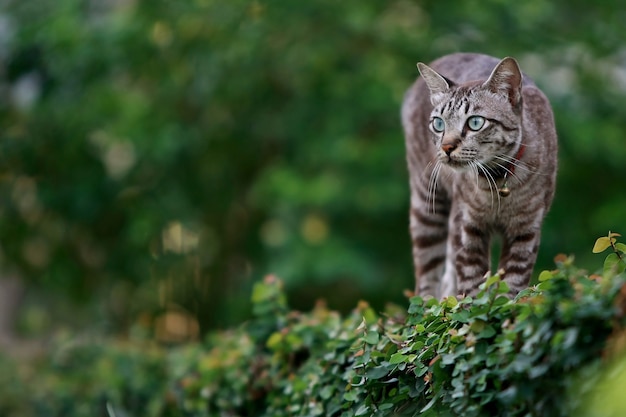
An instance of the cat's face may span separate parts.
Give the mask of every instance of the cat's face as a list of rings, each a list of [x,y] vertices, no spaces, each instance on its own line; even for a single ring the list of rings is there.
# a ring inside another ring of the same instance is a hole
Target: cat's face
[[[462,169],[468,168],[479,171],[483,168],[494,168],[506,166],[511,155],[519,147],[521,135],[521,74],[516,62],[510,58],[510,61],[503,60],[494,70],[488,80],[484,82],[479,81],[458,85],[442,76],[427,66],[420,64],[420,71],[431,92],[431,101],[434,107],[431,113],[429,126],[437,151],[438,161],[453,168]]]

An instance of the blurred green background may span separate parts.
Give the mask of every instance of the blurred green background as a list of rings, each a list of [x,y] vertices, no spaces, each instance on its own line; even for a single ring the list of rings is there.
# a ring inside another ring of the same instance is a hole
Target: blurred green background
[[[537,270],[552,267],[556,253],[576,254],[579,266],[590,265],[592,241],[611,230],[626,232],[623,221],[625,164],[626,86],[626,7],[616,0],[593,4],[576,0],[482,1],[276,0],[260,1],[228,0],[8,0],[0,10],[0,277],[19,315],[5,314],[4,333],[15,327],[20,336],[44,335],[56,330],[81,328],[118,333],[137,328],[157,333],[162,326],[171,330],[167,340],[191,338],[209,329],[234,325],[247,317],[251,284],[270,272],[285,280],[293,307],[307,309],[320,297],[334,309],[347,310],[364,298],[380,309],[388,301],[403,302],[402,290],[414,287],[408,229],[408,181],[399,111],[403,95],[418,74],[414,64],[456,51],[482,52],[499,57],[514,56],[549,97],[554,107],[560,142],[559,181],[554,205],[546,220]]]

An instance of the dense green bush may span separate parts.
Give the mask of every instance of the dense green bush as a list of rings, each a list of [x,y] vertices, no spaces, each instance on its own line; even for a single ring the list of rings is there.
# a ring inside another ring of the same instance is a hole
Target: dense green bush
[[[574,266],[572,258],[557,256],[557,269],[540,274],[540,283],[522,292],[514,301],[504,296],[509,289],[496,275],[488,278],[476,298],[447,298],[441,301],[411,297],[408,310],[393,305],[379,315],[363,301],[345,318],[319,303],[309,314],[288,310],[282,282],[271,275],[255,286],[252,296],[254,319],[235,329],[210,334],[205,343],[168,350],[145,343],[133,343],[75,340],[60,344],[55,353],[35,364],[5,361],[0,379],[4,388],[0,394],[0,413],[4,416],[305,416],[524,416],[623,415],[626,405],[619,390],[610,388],[625,379],[626,327],[626,279],[623,259],[626,247],[612,234],[597,243],[596,251],[612,248],[601,275],[590,275]]]

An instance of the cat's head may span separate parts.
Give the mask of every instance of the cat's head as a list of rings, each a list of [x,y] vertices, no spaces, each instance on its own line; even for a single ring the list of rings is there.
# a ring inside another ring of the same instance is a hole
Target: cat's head
[[[522,109],[522,74],[516,61],[512,58],[504,58],[493,70],[488,79],[458,84],[440,74],[425,64],[418,63],[418,68],[430,91],[430,101],[434,107],[430,116],[430,130],[437,149],[437,157],[439,161],[455,168],[471,168],[475,170],[477,166],[496,168],[503,165],[505,159],[519,148],[521,139]]]

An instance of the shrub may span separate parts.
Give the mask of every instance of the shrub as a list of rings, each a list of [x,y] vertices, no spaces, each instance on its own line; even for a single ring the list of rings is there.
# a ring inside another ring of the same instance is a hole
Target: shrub
[[[2,384],[6,387],[0,394],[0,414],[10,416],[146,416],[415,416],[523,416],[622,415],[626,407],[616,384],[625,379],[626,362],[620,357],[626,345],[626,281],[623,258],[626,246],[616,242],[617,234],[610,234],[596,243],[596,251],[612,248],[601,275],[590,275],[576,268],[571,257],[557,256],[555,270],[541,272],[538,284],[520,293],[514,301],[505,296],[509,288],[497,275],[488,278],[475,298],[424,299],[411,296],[408,310],[392,305],[379,315],[363,301],[345,318],[320,303],[308,313],[289,311],[280,279],[270,276],[255,286],[252,296],[254,318],[238,328],[209,335],[206,343],[168,349],[110,342],[103,345],[84,343],[60,349],[38,365],[3,362]]]

